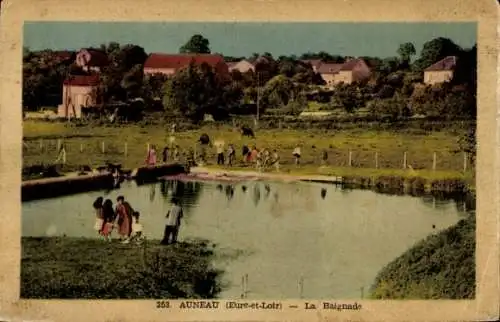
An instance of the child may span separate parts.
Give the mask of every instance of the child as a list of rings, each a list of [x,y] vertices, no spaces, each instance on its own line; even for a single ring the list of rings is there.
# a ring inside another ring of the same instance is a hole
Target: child
[[[138,243],[144,238],[142,234],[143,227],[142,226],[139,222],[140,213],[136,211],[135,211],[132,216],[133,216],[132,230],[131,239],[137,241]]]
[[[107,241],[111,241],[111,233],[113,229],[114,225],[113,223],[115,219],[115,213],[113,207],[112,200],[108,199],[104,202],[103,207],[103,211],[104,223],[103,228],[101,232],[102,237]]]

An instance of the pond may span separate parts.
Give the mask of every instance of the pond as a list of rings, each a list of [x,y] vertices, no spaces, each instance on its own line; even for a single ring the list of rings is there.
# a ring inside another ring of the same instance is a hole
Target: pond
[[[215,264],[224,270],[223,279],[225,285],[219,298],[239,298],[242,291],[242,276],[247,276],[247,298],[283,299],[300,298],[330,299],[334,298],[355,299],[367,293],[377,273],[388,263],[403,253],[415,243],[454,224],[466,215],[462,201],[438,200],[433,197],[417,197],[382,194],[367,190],[345,190],[329,184],[265,182],[244,182],[234,183],[164,181],[140,186],[133,182],[125,182],[119,189],[111,191],[99,191],[62,197],[24,202],[22,209],[22,236],[54,236],[95,237],[92,203],[101,194],[114,201],[118,195],[124,195],[134,208],[140,211],[144,232],[149,239],[162,239],[166,212],[170,208],[172,196],[180,198],[186,214],[179,236],[180,240],[202,238],[216,244],[218,249]]]

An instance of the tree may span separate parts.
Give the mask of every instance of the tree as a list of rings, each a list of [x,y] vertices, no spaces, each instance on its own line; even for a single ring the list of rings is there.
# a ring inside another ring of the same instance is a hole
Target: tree
[[[179,51],[181,52],[179,53],[191,53],[208,54],[211,52],[209,46],[209,40],[199,34],[196,34],[191,37],[186,44],[181,47]]]
[[[425,43],[421,51],[420,56],[415,62],[413,68],[417,71],[421,71],[426,68],[440,60],[448,56],[457,56],[461,54],[462,48],[456,44],[451,40],[447,38],[439,37]]]
[[[401,63],[403,66],[408,67],[411,60],[411,57],[415,55],[416,51],[414,46],[411,42],[407,42],[400,45],[397,51],[397,52],[401,59]]]
[[[224,101],[225,86],[229,85],[219,78],[209,65],[204,64],[197,66],[191,63],[188,67],[182,70],[167,80],[165,84],[163,100],[164,108],[172,113],[184,116],[194,121],[200,121],[204,119],[205,114],[212,114],[215,119],[223,118],[227,113],[228,106],[233,102]]]

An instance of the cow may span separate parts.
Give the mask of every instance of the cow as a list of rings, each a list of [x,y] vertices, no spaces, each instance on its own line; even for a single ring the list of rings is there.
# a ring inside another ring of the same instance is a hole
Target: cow
[[[242,136],[246,136],[254,139],[255,137],[254,131],[249,127],[247,126],[242,126],[241,128],[241,132]]]
[[[205,145],[209,145],[210,143],[210,137],[205,133],[204,133],[200,136],[199,140],[200,144]]]

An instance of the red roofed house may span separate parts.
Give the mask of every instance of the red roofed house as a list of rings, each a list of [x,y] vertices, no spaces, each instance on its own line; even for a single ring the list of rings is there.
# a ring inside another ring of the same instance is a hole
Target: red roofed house
[[[223,56],[211,54],[170,54],[152,53],[147,59],[144,64],[144,75],[150,75],[157,74],[172,75],[181,69],[186,68],[192,61],[196,66],[205,63],[214,68],[219,74],[228,75],[228,67],[224,60]]]
[[[433,85],[439,83],[447,82],[452,80],[457,61],[457,56],[448,56],[443,59],[433,64],[424,70],[424,83],[428,85]]]
[[[336,76],[339,72],[342,66],[342,64],[330,63],[323,63],[318,67],[317,71],[321,76],[326,83],[327,86],[332,86],[336,84]]]
[[[336,77],[336,81],[339,83],[341,82],[349,84],[356,82],[362,81],[368,79],[371,75],[371,70],[363,59],[358,58],[356,59],[352,59],[345,62],[341,67],[339,72]]]
[[[99,84],[99,75],[81,76],[83,75],[74,75],[66,79],[63,83],[63,92],[62,94],[63,100],[62,104],[58,106],[58,116],[66,118],[81,118],[82,114],[82,109],[93,106],[97,103],[96,90]]]
[[[96,49],[89,48],[87,49],[81,49],[76,55],[76,64],[84,70],[88,72],[92,71],[96,72],[100,72],[102,68],[108,65],[109,61],[106,53],[100,50]]]

